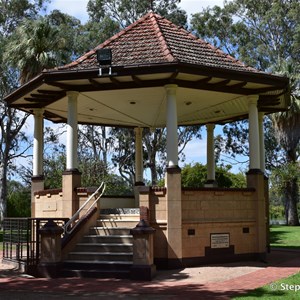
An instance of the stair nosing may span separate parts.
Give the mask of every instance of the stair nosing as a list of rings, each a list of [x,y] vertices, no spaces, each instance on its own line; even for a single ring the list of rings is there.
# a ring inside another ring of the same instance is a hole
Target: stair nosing
[[[83,237],[104,237],[121,238],[119,237],[124,238],[131,238],[134,236],[130,235],[86,235]]]
[[[134,244],[130,243],[78,243],[75,245],[82,246],[88,245],[91,246],[109,246],[107,245],[114,246],[131,246]]]
[[[97,260],[98,261],[92,260],[65,260],[62,262],[66,263],[70,263],[85,264],[109,264],[111,265],[116,264],[127,265],[131,265],[134,263],[131,261],[115,261]]]
[[[69,252],[69,255],[75,254],[76,255],[109,255],[107,256],[112,255],[110,256],[117,255],[123,256],[128,255],[133,255],[133,252],[127,252],[129,253],[125,252],[91,252],[93,251],[89,252],[81,251],[75,252],[77,251],[71,251],[73,252]]]

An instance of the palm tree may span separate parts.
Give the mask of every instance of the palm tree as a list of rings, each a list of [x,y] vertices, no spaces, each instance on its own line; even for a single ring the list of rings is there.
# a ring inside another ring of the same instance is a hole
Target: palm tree
[[[290,110],[274,114],[271,117],[275,130],[275,136],[285,151],[286,155],[286,164],[291,168],[298,167],[298,162],[300,142],[300,64],[296,62],[292,63],[288,61],[285,61],[278,65],[279,73],[283,75],[287,75],[290,79],[291,91],[291,101]],[[297,204],[299,201],[299,193],[298,178],[297,175],[291,176],[282,182],[285,201],[285,208],[287,224],[290,225],[299,225],[299,217],[297,211]],[[290,175],[299,173],[289,172]]]
[[[63,57],[63,50],[65,46],[65,40],[60,35],[59,30],[51,25],[48,20],[44,18],[41,18],[37,20],[25,20],[21,26],[17,28],[16,33],[6,48],[5,57],[11,64],[19,70],[20,74],[19,78],[21,85],[37,75],[44,69],[52,68],[58,65],[61,61]]]

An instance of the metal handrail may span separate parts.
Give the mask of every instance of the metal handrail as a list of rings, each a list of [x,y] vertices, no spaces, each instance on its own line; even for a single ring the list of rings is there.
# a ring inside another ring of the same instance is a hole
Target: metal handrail
[[[90,211],[102,196],[106,188],[106,185],[103,181],[100,186],[97,189],[85,202],[76,212],[70,219],[63,227],[65,235],[66,234],[71,234],[75,229],[79,223],[80,222],[75,223],[74,226],[70,227],[70,230],[69,227],[70,225],[77,220],[80,213],[87,205],[93,197],[94,197],[98,194],[95,201],[91,204],[89,208],[87,209],[86,214]]]

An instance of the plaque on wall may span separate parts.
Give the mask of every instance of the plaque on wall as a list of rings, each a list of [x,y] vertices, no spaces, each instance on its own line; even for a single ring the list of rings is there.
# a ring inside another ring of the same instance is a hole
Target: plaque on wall
[[[211,234],[211,248],[229,248],[230,244],[230,234],[228,233],[221,233],[219,234]]]

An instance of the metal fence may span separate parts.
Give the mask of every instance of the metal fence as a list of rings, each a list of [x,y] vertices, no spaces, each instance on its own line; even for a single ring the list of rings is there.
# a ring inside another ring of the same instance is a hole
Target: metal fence
[[[18,263],[22,263],[28,266],[35,266],[39,263],[40,255],[40,238],[39,229],[43,227],[49,220],[53,220],[58,226],[63,226],[70,219],[66,218],[5,218],[3,224],[3,259],[6,260]]]

